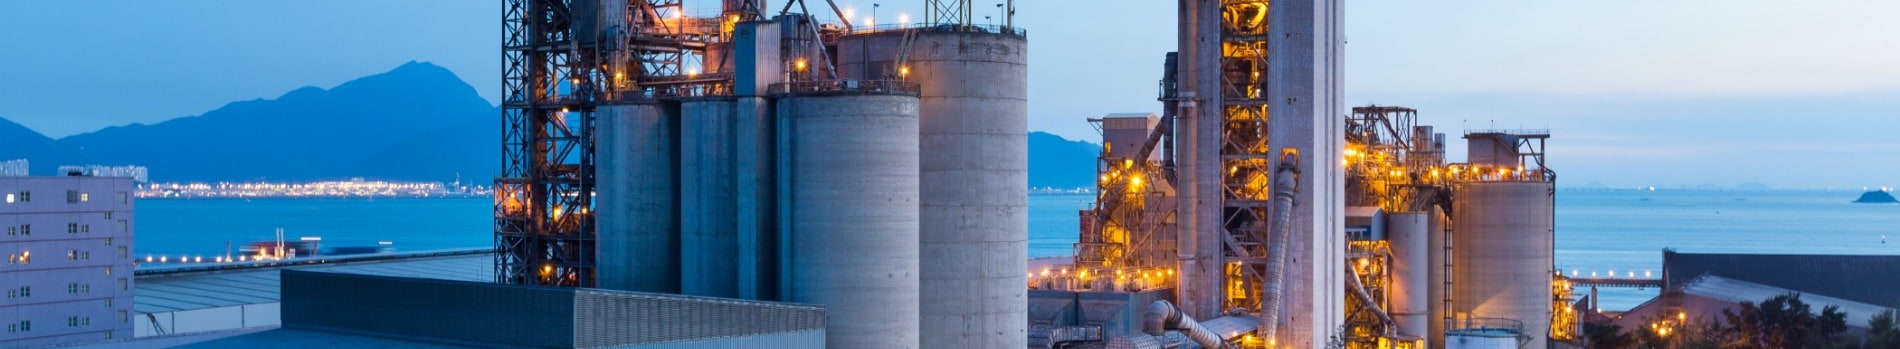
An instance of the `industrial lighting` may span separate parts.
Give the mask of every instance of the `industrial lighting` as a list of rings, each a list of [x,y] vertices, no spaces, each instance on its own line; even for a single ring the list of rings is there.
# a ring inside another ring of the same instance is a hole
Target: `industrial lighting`
[[[692,77],[696,77],[699,73],[699,69],[697,68],[689,68],[687,71],[687,75],[689,78]]]
[[[900,28],[905,27],[909,21],[908,14],[904,13],[900,13],[898,17],[898,24]]]
[[[796,71],[804,71],[807,67],[807,61],[802,58],[797,60],[796,59],[794,66]]]
[[[899,74],[900,78],[907,78],[910,71],[910,70],[907,66],[903,66],[899,68]]]

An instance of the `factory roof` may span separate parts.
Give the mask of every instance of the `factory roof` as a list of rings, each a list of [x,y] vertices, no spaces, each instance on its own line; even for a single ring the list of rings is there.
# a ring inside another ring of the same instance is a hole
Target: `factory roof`
[[[1680,253],[1664,250],[1663,276],[1665,289],[1679,289],[1701,275],[1710,275],[1814,294],[1822,294],[1852,301],[1889,307],[1900,307],[1900,296],[1896,296],[1893,290],[1900,289],[1900,277],[1890,277],[1900,274],[1900,255],[1805,255]]]
[[[1680,288],[1686,294],[1733,302],[1758,302],[1781,295],[1791,293],[1801,293],[1800,298],[1802,302],[1808,304],[1817,311],[1828,306],[1835,306],[1846,315],[1846,325],[1864,327],[1873,316],[1888,310],[1888,307],[1832,297],[1823,294],[1809,293],[1712,275],[1707,275],[1690,280]]]
[[[281,262],[235,265],[228,264],[201,266],[146,268],[138,271],[134,288],[135,312],[152,313],[278,302],[281,298],[279,288],[281,271],[287,269],[468,281],[493,281],[493,258],[492,249],[474,249],[430,251],[328,258],[307,258]]]

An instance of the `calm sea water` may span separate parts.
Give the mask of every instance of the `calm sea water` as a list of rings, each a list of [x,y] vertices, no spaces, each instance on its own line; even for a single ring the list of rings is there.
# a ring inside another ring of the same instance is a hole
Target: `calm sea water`
[[[1900,205],[1850,204],[1860,193],[1839,191],[1562,191],[1557,195],[1557,266],[1583,275],[1616,271],[1619,275],[1659,273],[1662,249],[1669,248],[1682,252],[1900,255]],[[490,246],[490,201],[486,198],[457,199],[283,199],[233,200],[144,200],[137,203],[138,250],[140,255],[213,255],[221,252],[227,240],[234,244],[272,239],[273,228],[284,227],[289,240],[304,236],[321,236],[326,246],[360,246],[390,240],[399,251]],[[1090,195],[1038,195],[1029,197],[1029,252],[1032,257],[1069,255],[1077,234],[1077,211],[1091,204]],[[1629,308],[1653,296],[1656,290],[1603,289],[1601,305],[1609,309]],[[1882,244],[1882,234],[1893,240]]]

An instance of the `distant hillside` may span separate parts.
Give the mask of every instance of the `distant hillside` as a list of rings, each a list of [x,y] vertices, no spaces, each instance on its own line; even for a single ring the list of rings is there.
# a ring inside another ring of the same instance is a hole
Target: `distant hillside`
[[[1094,187],[1096,159],[1101,150],[1101,145],[1082,141],[1072,141],[1053,134],[1042,132],[1031,132],[1028,136],[1029,185],[1033,188],[1046,187],[1065,188]]]
[[[42,174],[40,168],[44,167],[44,174],[51,174],[57,165],[47,166],[42,164],[40,159],[58,159],[65,155],[64,147],[58,144],[53,140],[35,131],[0,117],[0,161],[4,161],[23,158],[31,160],[34,168],[33,174]]]
[[[447,181],[459,174],[464,182],[481,183],[491,180],[499,167],[500,112],[451,72],[433,64],[411,62],[388,72],[357,79],[329,89],[304,87],[275,98],[235,102],[197,116],[182,117],[150,125],[132,124],[54,140],[0,118],[0,160],[30,158],[36,175],[50,175],[61,164],[147,165],[155,181],[228,181],[251,180],[294,181],[354,178]],[[1098,144],[1068,140],[1046,132],[1028,134],[1029,186],[1065,188],[1092,187]]]
[[[357,79],[327,90],[311,87],[294,90],[276,99],[235,102],[198,116],[184,117],[150,125],[134,124],[58,139],[59,144],[72,151],[58,163],[75,164],[136,164],[148,166],[155,181],[275,180],[312,180],[360,177],[383,179],[447,181],[458,175],[478,183],[494,176],[499,164],[499,113],[466,84],[449,71],[433,64],[411,62],[388,72]],[[33,167],[50,169],[58,164],[35,159]]]

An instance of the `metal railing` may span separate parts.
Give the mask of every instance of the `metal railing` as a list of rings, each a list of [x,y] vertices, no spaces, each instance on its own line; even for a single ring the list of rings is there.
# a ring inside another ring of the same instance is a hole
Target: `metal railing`
[[[851,34],[862,34],[908,30],[914,29],[932,31],[940,31],[947,32],[952,31],[1005,34],[1023,37],[1027,36],[1026,30],[1022,27],[993,24],[973,24],[967,25],[951,23],[895,23],[891,24],[881,24],[870,26],[856,26],[852,28]]]
[[[1467,317],[1463,318],[1446,319],[1445,329],[1446,333],[1457,332],[1479,335],[1508,333],[1514,335],[1523,334],[1523,322],[1518,320],[1502,318]]]
[[[773,95],[794,94],[832,94],[855,95],[903,95],[914,96],[918,95],[921,88],[919,83],[895,80],[822,80],[820,81],[802,81],[772,84],[768,88],[768,93]]]

